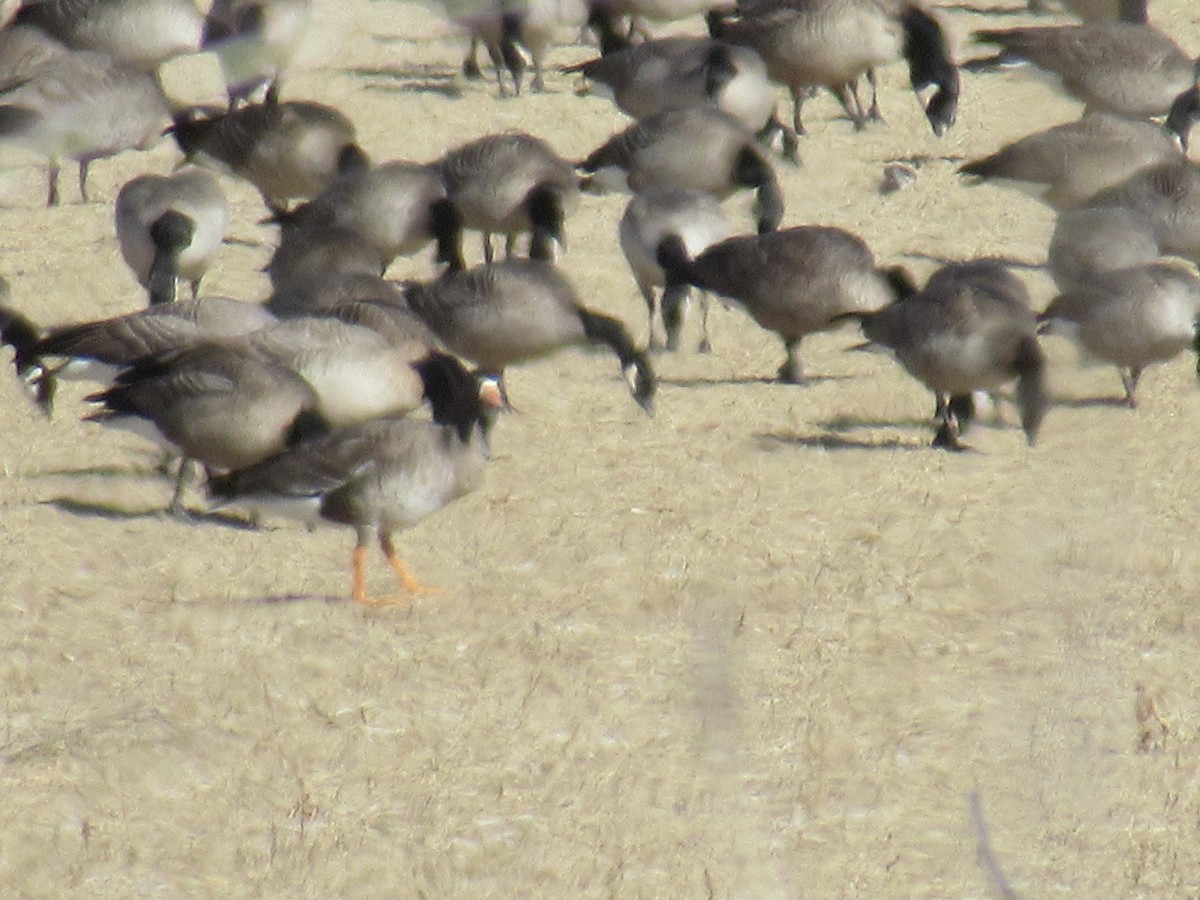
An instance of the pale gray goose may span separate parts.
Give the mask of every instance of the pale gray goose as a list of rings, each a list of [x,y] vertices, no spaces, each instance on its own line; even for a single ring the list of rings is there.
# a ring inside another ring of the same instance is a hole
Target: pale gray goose
[[[478,44],[482,43],[488,51],[495,69],[499,92],[502,97],[507,95],[507,87],[503,78],[503,71],[509,71],[516,95],[520,92],[527,64],[518,47],[524,47],[528,52],[532,68],[531,89],[538,92],[544,89],[544,68],[546,55],[559,31],[569,26],[578,31],[588,19],[588,3],[583,0],[531,0],[516,4],[501,0],[485,0],[468,14],[454,17],[471,34],[471,46],[463,65],[463,71],[470,77],[479,77],[480,73],[475,54]]]
[[[34,26],[10,24],[0,28],[0,87],[8,87],[25,80],[36,67],[52,58],[67,54],[71,51],[60,41]]]
[[[1098,206],[1086,205],[1062,213],[1057,219],[1048,250],[1048,269],[1058,289],[1065,292],[1087,285],[1096,275],[1134,266],[1148,265],[1158,261],[1164,254],[1153,225],[1143,213],[1121,206],[1110,205]]]
[[[483,136],[449,151],[435,164],[447,197],[460,217],[462,226],[483,232],[485,261],[492,261],[491,234],[505,235],[508,255],[514,254],[517,234],[531,232],[530,255],[544,260],[551,257],[551,242],[564,243],[564,221],[567,210],[574,205],[579,193],[579,179],[571,163],[558,155],[545,141],[524,132],[507,132]]]
[[[709,193],[693,189],[653,188],[632,197],[618,226],[619,242],[648,310],[648,344],[651,348],[662,345],[656,333],[656,308],[660,305],[667,350],[677,350],[682,323],[682,315],[689,288],[685,283],[669,291],[663,290],[661,299],[656,297],[655,288],[666,288],[666,277],[657,260],[658,247],[668,234],[679,235],[688,256],[696,256],[712,244],[730,236],[731,228],[715,198]],[[712,348],[708,327],[708,296],[703,294],[703,337],[699,349],[705,353]]]
[[[60,161],[69,158],[78,161],[81,198],[87,203],[87,176],[89,163],[131,149],[147,149],[157,142],[170,119],[169,105],[156,78],[116,61],[108,55],[86,51],[75,51],[50,58],[34,67],[25,78],[0,91],[0,140],[18,144],[49,159],[47,206],[59,203],[58,180]]]
[[[403,602],[410,595],[432,591],[417,580],[396,552],[394,533],[413,526],[454,500],[478,488],[489,453],[487,438],[497,400],[494,389],[474,379],[454,358],[442,355],[418,363],[434,421],[398,418],[380,419],[303,442],[286,452],[247,469],[210,480],[212,496],[220,503],[236,503],[267,512],[286,510],[311,521],[322,521],[354,527],[357,536],[352,561],[352,599],[365,605]],[[377,540],[405,596],[401,599],[374,599],[368,592],[365,566],[370,544]]]
[[[123,258],[138,280],[148,290],[150,303],[172,302],[176,297],[176,282],[180,277],[190,283],[193,300],[198,294],[200,282],[221,248],[230,217],[229,204],[213,175],[193,167],[186,167],[168,176],[142,175],[127,182],[118,193],[115,210],[116,234]]]
[[[894,291],[886,276],[877,271],[871,251],[860,238],[840,229],[820,226],[799,226],[758,235],[736,236],[713,244],[692,259],[681,236],[673,233],[664,237],[656,256],[665,273],[669,292],[673,285],[689,284],[735,301],[763,328],[777,334],[783,342],[786,356],[777,373],[781,382],[802,383],[805,377],[799,351],[803,337],[835,328],[847,315],[877,311],[893,300]]]
[[[1093,111],[1077,121],[1063,124],[1032,134],[1006,145],[992,155],[968,163],[959,169],[961,174],[1003,186],[1011,186],[1028,193],[1060,212],[1083,203],[1102,190],[1121,182],[1138,171],[1152,165],[1182,160],[1184,156],[1180,138],[1155,122]]]
[[[548,261],[516,258],[464,270],[448,272],[434,282],[408,284],[405,296],[411,309],[428,325],[450,351],[476,363],[482,371],[503,380],[507,367],[543,357],[564,348],[592,344],[607,345],[617,356],[633,397],[647,412],[651,411],[657,382],[648,359],[636,348],[622,322],[584,307],[570,281]]]
[[[742,16],[732,21],[716,15],[709,18],[711,35],[726,42],[753,47],[763,59],[772,78],[787,87],[792,94],[795,132],[803,135],[802,106],[810,87],[826,87],[834,93],[858,129],[869,119],[881,119],[876,96],[866,111],[857,93],[857,80],[865,74],[875,91],[875,68],[903,58],[908,62],[910,81],[915,93],[931,86],[937,88],[924,108],[933,132],[939,136],[955,122],[960,85],[958,71],[950,57],[942,25],[920,5],[902,0],[762,0],[741,6]]]
[[[686,109],[665,111],[633,125],[614,136],[578,165],[589,177],[588,184],[601,189],[627,188],[637,193],[653,187],[691,188],[707,191],[721,200],[740,189],[755,189],[758,202],[758,231],[774,230],[783,218],[784,200],[775,172],[750,131],[728,114],[714,108],[695,106]]]
[[[1178,266],[1162,263],[1154,263],[1094,275],[1087,284],[1057,296],[1039,317],[1043,333],[1062,335],[1074,341],[1089,355],[1118,367],[1125,393],[1125,402],[1132,408],[1137,406],[1136,390],[1143,371],[1148,365],[1169,360],[1185,349],[1192,348],[1200,355],[1200,329],[1196,318],[1200,315],[1200,278]]]
[[[1121,207],[1145,218],[1162,254],[1180,256],[1200,265],[1200,164],[1182,159],[1175,162],[1159,164],[1141,170],[1122,182],[1097,194],[1086,205],[1097,207]]]
[[[278,100],[279,84],[301,41],[311,13],[311,0],[214,0],[204,22],[203,47],[216,53],[225,79],[231,106],[248,99],[261,87],[267,86],[267,100]]]
[[[1044,384],[1045,359],[1037,340],[1037,324],[1024,283],[996,261],[979,260],[945,266],[931,277],[923,290],[899,299],[876,313],[859,316],[868,342],[891,351],[900,364],[935,394],[941,423],[932,445],[951,450],[966,449],[959,439],[973,408],[969,399],[976,390],[990,391],[1015,379],[1022,427],[1031,446],[1035,441],[1048,404]]]

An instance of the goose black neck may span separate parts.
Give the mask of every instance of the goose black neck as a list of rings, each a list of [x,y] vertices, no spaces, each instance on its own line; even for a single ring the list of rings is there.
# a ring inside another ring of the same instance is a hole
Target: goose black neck
[[[652,409],[653,398],[657,387],[657,381],[649,361],[645,354],[636,348],[628,332],[619,320],[580,307],[578,311],[587,341],[608,346],[616,355],[624,372],[632,375],[631,391],[636,401],[649,413]]]
[[[469,442],[472,430],[478,425],[487,430],[488,418],[480,397],[479,381],[454,356],[434,351],[413,365],[424,385],[424,397],[430,402],[433,421],[440,425],[453,427],[459,438],[465,443]]]
[[[940,137],[956,120],[958,98],[960,91],[960,80],[958,72],[950,57],[947,40],[939,22],[927,12],[915,5],[909,5],[900,18],[905,34],[903,53],[909,67],[910,82],[915,92],[930,86],[936,86],[937,90],[926,107],[926,115],[935,134]]]

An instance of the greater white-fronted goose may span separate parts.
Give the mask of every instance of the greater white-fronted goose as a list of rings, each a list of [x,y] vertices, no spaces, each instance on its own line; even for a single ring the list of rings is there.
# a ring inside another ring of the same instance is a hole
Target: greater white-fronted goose
[[[657,259],[665,272],[668,292],[673,285],[687,284],[725,296],[745,309],[760,327],[778,334],[787,354],[777,373],[781,382],[802,383],[805,376],[798,349],[804,336],[835,328],[847,315],[871,313],[886,306],[895,296],[888,278],[876,270],[874,256],[863,240],[841,229],[821,226],[799,226],[758,235],[736,236],[713,244],[692,259],[680,235],[668,234],[659,245]]]
[[[1043,333],[1063,335],[1076,342],[1088,354],[1118,367],[1125,392],[1125,401],[1131,408],[1137,405],[1136,390],[1143,371],[1148,365],[1169,360],[1185,349],[1192,348],[1200,352],[1200,331],[1197,320],[1200,310],[1200,278],[1176,265],[1156,263],[1096,274],[1087,284],[1057,296],[1039,317]]]
[[[783,217],[784,201],[775,172],[750,131],[728,114],[714,108],[695,106],[686,109],[668,110],[633,125],[616,135],[588,156],[578,167],[591,176],[589,184],[604,189],[624,189],[641,192],[653,187],[689,188],[703,190],[722,200],[740,189],[755,189],[758,202],[758,229],[760,233],[776,229]]]
[[[268,208],[275,212],[285,209],[290,200],[308,200],[322,192],[339,173],[366,166],[366,156],[356,142],[355,125],[342,113],[333,107],[310,101],[291,101],[244,105],[229,111],[205,107],[191,107],[175,114],[171,132],[187,160],[227,172],[250,181],[260,191]]]
[[[762,0],[741,6],[742,15],[734,21],[710,15],[710,31],[715,38],[754,48],[762,57],[772,78],[789,89],[793,100],[795,132],[805,133],[800,110],[810,87],[826,87],[834,93],[858,129],[869,119],[882,119],[874,95],[870,109],[865,111],[857,92],[857,80],[865,74],[874,89],[876,67],[904,58],[908,63],[911,86],[917,93],[931,86],[937,88],[925,107],[927,119],[936,135],[940,135],[955,122],[960,83],[957,69],[950,58],[946,39],[939,21],[918,4],[899,0]]]
[[[1012,142],[990,156],[968,163],[959,170],[961,174],[1024,191],[1060,212],[1081,204],[1102,190],[1121,182],[1138,171],[1152,165],[1182,160],[1184,156],[1180,138],[1154,122],[1093,111],[1077,121],[1059,125]]]
[[[36,27],[72,48],[105,53],[130,66],[149,73],[155,72],[165,60],[199,50],[204,21],[191,0],[25,0],[13,21],[17,25]]]
[[[481,370],[502,380],[507,367],[546,356],[562,348],[592,344],[607,345],[616,355],[634,398],[649,413],[657,384],[649,360],[636,348],[622,322],[584,307],[570,281],[550,263],[539,260],[516,258],[449,273],[430,283],[409,283],[405,294],[410,308],[433,330],[449,350],[477,364]]]
[[[267,99],[271,101],[278,99],[280,81],[299,45],[311,13],[311,0],[214,0],[204,22],[203,48],[215,51],[223,72],[231,105],[250,98],[260,87],[267,85]]]
[[[923,290],[900,299],[876,313],[860,317],[867,341],[891,351],[903,367],[935,394],[941,423],[932,445],[951,450],[965,449],[959,438],[969,420],[971,395],[976,391],[990,391],[1015,379],[1017,401],[1023,429],[1030,444],[1034,443],[1048,404],[1044,386],[1045,359],[1037,340],[1037,321],[1028,304],[1028,293],[1022,281],[995,261],[978,260],[946,266],[932,276]]]
[[[492,261],[491,234],[505,235],[508,255],[514,254],[517,234],[531,232],[530,256],[548,260],[552,254],[551,242],[564,243],[564,215],[578,197],[579,178],[570,162],[559,156],[545,141],[524,132],[506,132],[482,136],[448,152],[435,164],[446,194],[461,219],[462,226],[483,232],[485,261]]]
[[[187,167],[168,176],[142,175],[126,183],[118,194],[115,210],[116,233],[123,258],[141,284],[147,287],[151,304],[175,301],[177,278],[190,282],[193,300],[197,296],[201,280],[220,249],[230,217],[228,202],[214,176],[199,169]]]
[[[648,309],[648,346],[661,346],[656,333],[656,308],[661,303],[661,316],[665,332],[665,347],[672,351],[678,348],[683,312],[689,288],[685,283],[674,285],[672,290],[663,292],[661,301],[655,295],[655,288],[666,288],[666,278],[657,258],[658,247],[668,234],[676,235],[682,240],[686,254],[694,257],[711,245],[728,237],[732,231],[716,199],[706,192],[693,189],[654,188],[631,197],[618,228],[620,245]],[[708,299],[703,295],[703,337],[700,348],[703,353],[712,348],[708,327]]]
[[[352,557],[352,598],[367,605],[403,602],[412,594],[429,592],[408,569],[395,550],[394,533],[413,525],[480,485],[489,453],[487,438],[498,399],[492,386],[474,379],[453,357],[438,355],[417,364],[433,414],[433,421],[393,418],[373,421],[301,443],[290,450],[250,468],[209,480],[213,497],[221,503],[236,503],[267,512],[286,512],[311,521],[325,521],[355,528],[356,542]],[[377,539],[405,595],[398,599],[374,599],[368,594],[365,567],[369,546]]]
[[[84,202],[88,201],[86,186],[89,163],[131,149],[147,149],[157,142],[170,118],[168,103],[156,78],[118,62],[106,54],[83,51],[75,51],[50,58],[32,69],[25,78],[0,91],[0,140],[13,142],[49,159],[47,206],[59,203],[58,176],[61,159],[75,159],[79,165],[80,194]]]

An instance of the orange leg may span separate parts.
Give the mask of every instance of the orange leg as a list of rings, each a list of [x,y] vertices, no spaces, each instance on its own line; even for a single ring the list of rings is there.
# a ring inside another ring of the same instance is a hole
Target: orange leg
[[[421,595],[438,594],[439,589],[422,585],[416,577],[400,558],[390,536],[386,535],[381,538],[380,544],[382,550],[392,567],[403,590],[410,594]]]
[[[369,550],[368,546],[356,546],[352,555],[352,596],[355,601],[362,604],[371,606],[402,605],[408,601],[404,598],[388,599],[373,598],[367,594],[365,569],[367,557]]]

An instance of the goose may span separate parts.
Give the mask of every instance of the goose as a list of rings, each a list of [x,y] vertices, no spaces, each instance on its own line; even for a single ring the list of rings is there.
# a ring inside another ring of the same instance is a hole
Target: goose
[[[1164,252],[1155,233],[1153,225],[1142,213],[1117,205],[1087,205],[1063,213],[1057,219],[1048,250],[1048,269],[1058,289],[1065,292],[1088,284],[1096,275],[1130,267],[1147,265],[1158,261]]]
[[[448,350],[476,363],[484,373],[496,377],[505,396],[504,372],[511,365],[540,358],[566,347],[603,343],[615,352],[634,398],[648,413],[652,411],[656,382],[649,360],[636,347],[620,321],[583,307],[571,282],[549,262],[533,259],[515,258],[448,273],[430,283],[410,282],[404,292],[410,308],[439,337]]]
[[[992,259],[946,265],[931,277],[922,291],[900,296],[897,301],[874,313],[858,316],[868,343],[890,350],[900,364],[935,394],[941,422],[932,446],[956,451],[968,448],[959,441],[972,409],[970,397],[977,390],[989,391],[1015,379],[1017,403],[1028,444],[1034,445],[1047,405],[1044,383],[1045,359],[1037,340],[1037,323],[1023,282]]]
[[[310,17],[311,0],[214,0],[203,25],[203,47],[216,53],[226,84],[231,106],[248,99],[261,87],[267,86],[267,101],[278,100],[280,81],[299,45]]]
[[[310,200],[324,190],[338,174],[366,166],[366,156],[357,143],[354,124],[336,108],[310,101],[290,101],[274,103],[247,104],[226,112],[209,107],[190,107],[174,114],[171,132],[186,160],[248,180],[260,191],[268,208],[275,214],[285,209],[290,200]]]
[[[322,521],[354,527],[357,541],[352,555],[352,598],[359,603],[374,605],[405,602],[408,596],[434,591],[420,583],[397,554],[393,534],[409,527],[480,486],[489,452],[487,439],[498,400],[493,384],[477,381],[454,358],[440,354],[418,364],[432,410],[432,421],[402,418],[382,419],[315,438],[249,468],[209,480],[212,496],[218,504],[235,503],[266,511],[287,511],[313,522]],[[377,540],[405,595],[402,599],[374,599],[367,593],[366,560],[370,545]]]
[[[448,152],[435,164],[447,197],[460,218],[462,227],[482,231],[485,261],[492,261],[491,234],[505,235],[508,256],[514,255],[517,234],[531,232],[530,255],[543,259],[551,258],[551,242],[564,243],[564,220],[566,212],[577,200],[580,180],[571,163],[561,157],[545,142],[527,133],[514,131],[483,136]]]
[[[994,61],[1028,63],[1061,81],[1064,91],[1086,104],[1088,109],[1137,118],[1166,116],[1167,128],[1184,137],[1200,111],[1200,91],[1197,87],[1198,65],[1167,35],[1148,25],[1110,22],[1085,25],[984,30],[975,32],[976,41],[1001,48],[996,60],[982,60],[983,65]]]
[[[798,226],[754,236],[735,236],[713,244],[692,259],[680,234],[668,234],[658,247],[657,258],[665,273],[668,293],[677,285],[689,284],[721,295],[740,304],[759,326],[778,335],[783,342],[786,355],[777,375],[785,383],[802,384],[805,376],[798,348],[806,335],[833,329],[848,315],[878,311],[892,300],[895,294],[887,278],[876,270],[873,254],[860,238],[836,227]]]
[[[105,53],[125,64],[142,71],[153,74],[165,60],[197,51],[200,45],[204,21],[191,0],[25,0],[13,21],[15,25],[36,27],[71,48]]]
[[[783,215],[784,201],[774,170],[751,134],[741,123],[721,110],[702,106],[694,106],[685,109],[667,110],[631,126],[611,138],[579,164],[579,168],[590,175],[587,185],[601,189],[624,188],[639,192],[655,186],[705,190],[721,200],[741,188],[753,188],[757,192],[759,232],[777,229]]]
[[[453,202],[448,199],[439,168],[431,165],[402,161],[392,161],[353,169],[338,176],[317,197],[288,213],[275,216],[283,228],[283,240],[270,269],[274,281],[283,264],[279,256],[289,254],[288,245],[297,240],[310,246],[306,253],[317,252],[322,243],[310,240],[314,229],[331,229],[345,232],[360,243],[364,259],[375,257],[382,265],[381,272],[398,256],[415,254],[432,242],[437,241],[439,261],[451,263],[458,253],[458,236],[461,224]]]
[[[955,121],[960,84],[958,72],[949,55],[946,38],[939,21],[917,4],[898,0],[763,0],[742,6],[742,17],[731,21],[719,15],[708,17],[712,36],[730,43],[750,46],[762,56],[771,78],[788,88],[793,98],[793,128],[797,134],[805,134],[801,109],[809,87],[826,87],[834,93],[858,130],[870,119],[881,119],[876,95],[865,112],[857,92],[857,79],[865,74],[875,92],[875,68],[903,57],[908,61],[910,80],[915,93],[933,85],[936,89],[924,110],[935,135],[941,136]]]
[[[41,64],[53,58],[66,55],[71,51],[60,41],[34,26],[10,24],[0,28],[0,88],[12,86],[23,81]]]
[[[148,149],[158,140],[170,118],[167,100],[156,78],[122,64],[108,55],[86,51],[76,51],[53,57],[36,66],[22,79],[0,90],[0,140],[18,144],[49,159],[47,206],[55,206],[59,203],[58,177],[63,157],[78,161],[81,200],[88,203],[87,178],[89,163],[131,149]]]
[[[1039,317],[1042,333],[1063,335],[1077,342],[1089,355],[1118,366],[1125,393],[1124,400],[1131,409],[1137,406],[1136,391],[1142,372],[1148,365],[1169,360],[1188,347],[1200,352],[1200,331],[1197,320],[1200,310],[1200,278],[1178,266],[1165,263],[1152,263],[1109,272],[1093,277],[1087,284],[1056,296]]]
[[[209,173],[193,167],[185,167],[168,176],[142,175],[127,182],[118,193],[115,210],[115,228],[122,256],[140,283],[147,288],[151,304],[175,300],[177,277],[190,281],[193,300],[197,297],[201,280],[220,249],[230,218],[228,202],[216,181]]]
[[[1062,7],[1086,23],[1116,21],[1139,24],[1146,24],[1148,20],[1148,0],[1062,0]]]
[[[1027,136],[1005,146],[992,155],[968,163],[959,169],[960,174],[982,181],[1016,188],[1030,194],[1060,212],[1083,203],[1102,190],[1121,182],[1139,170],[1157,164],[1183,160],[1182,136],[1175,136],[1157,123],[1094,111],[1076,121],[1063,124]]]
[[[468,26],[474,42],[481,42],[487,47],[496,70],[500,93],[504,97],[506,90],[501,74],[501,63],[511,73],[515,92],[519,95],[526,62],[517,48],[522,46],[528,51],[532,73],[530,88],[535,91],[544,91],[544,65],[546,55],[559,31],[567,27],[579,30],[588,20],[588,2],[584,0],[536,0],[515,4],[502,0],[493,0],[490,12],[473,15]],[[470,66],[464,64],[464,72],[470,72]],[[475,56],[472,48],[470,59]]]
[[[1159,245],[1162,254],[1178,256],[1200,264],[1200,164],[1183,159],[1144,168],[1124,181],[1095,195],[1087,204],[1096,207],[1116,206],[1124,208],[1143,217]]]
[[[660,345],[656,335],[655,314],[659,303],[654,289],[666,287],[666,278],[656,256],[659,245],[667,234],[679,235],[688,256],[696,256],[713,244],[730,236],[731,228],[715,198],[706,192],[693,189],[654,188],[632,197],[619,224],[619,239],[621,248],[648,309],[648,345],[652,348]],[[687,299],[688,285],[680,284],[675,290],[662,293],[661,302],[666,348],[673,351],[678,348],[683,306]],[[700,345],[701,353],[712,349],[708,329],[708,304],[706,294],[703,304],[704,337]]]
[[[11,289],[7,279],[0,277],[0,343],[13,349],[13,363],[17,376],[29,398],[48,416],[52,412],[56,382],[34,349],[39,336],[39,329],[32,321],[11,306]]]

